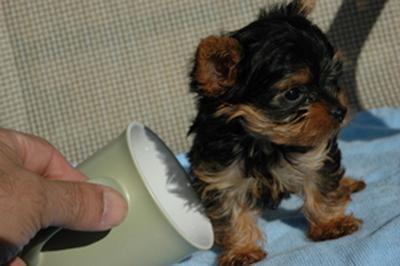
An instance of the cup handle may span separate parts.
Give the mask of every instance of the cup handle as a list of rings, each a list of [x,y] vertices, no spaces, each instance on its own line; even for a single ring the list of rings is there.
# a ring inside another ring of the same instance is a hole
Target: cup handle
[[[59,227],[51,227],[44,229],[40,230],[35,236],[24,248],[19,255],[29,266],[34,266],[38,265],[39,261],[39,256],[42,249],[47,242],[63,228]],[[110,187],[116,190],[128,201],[129,195],[126,193],[121,185],[113,179],[108,177],[93,177],[86,182],[91,183],[98,184]]]
[[[61,227],[48,227],[50,228],[43,229],[38,232],[33,239],[29,240],[31,241],[26,245],[18,256],[22,258],[25,263],[29,266],[34,266],[38,265],[39,261],[39,256],[42,249],[46,242],[62,229]]]

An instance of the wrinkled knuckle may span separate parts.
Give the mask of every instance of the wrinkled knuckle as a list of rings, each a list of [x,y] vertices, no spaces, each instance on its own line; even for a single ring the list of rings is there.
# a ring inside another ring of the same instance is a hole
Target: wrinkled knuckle
[[[18,176],[12,176],[12,180],[8,189],[8,212],[19,219],[18,224],[20,224],[20,228],[19,230],[23,235],[28,236],[33,232],[40,229],[43,225],[44,211],[46,207],[46,195],[44,185],[41,179],[36,177],[25,171],[18,171],[14,173]]]
[[[71,189],[68,190],[69,195],[67,197],[69,204],[67,204],[65,209],[64,210],[67,214],[71,212],[71,219],[82,220],[85,218],[85,210],[84,206],[88,205],[87,204],[87,201],[84,196],[84,190],[79,184],[71,183]]]
[[[30,206],[29,211],[33,225],[37,229],[39,229],[45,225],[45,212],[47,203],[47,199],[44,182],[39,178],[31,178],[26,180],[24,186],[28,189],[24,192],[26,199],[30,201],[27,202],[27,206]]]
[[[103,203],[103,194],[100,189],[95,189],[91,192],[95,193],[89,193],[87,187],[85,187],[86,184],[82,186],[82,184],[77,183],[73,185],[74,189],[72,189],[71,199],[73,204],[72,209],[72,218],[76,221],[84,221],[85,225],[87,223],[91,224],[98,223],[102,218],[103,210],[104,206],[101,205],[100,207],[95,206],[94,201]]]

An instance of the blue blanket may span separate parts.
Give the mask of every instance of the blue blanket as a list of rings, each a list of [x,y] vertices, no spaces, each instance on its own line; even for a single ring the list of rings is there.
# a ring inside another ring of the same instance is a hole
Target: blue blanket
[[[352,177],[365,180],[368,188],[354,195],[348,211],[353,213],[364,221],[361,230],[351,235],[339,239],[320,242],[313,242],[306,238],[305,234],[307,227],[306,220],[300,212],[296,211],[302,204],[301,200],[295,196],[284,201],[278,210],[266,211],[258,222],[265,234],[267,241],[265,247],[268,253],[268,257],[256,265],[315,265],[319,266],[338,265],[400,265],[400,109],[392,109],[384,108],[359,113],[342,133],[340,143],[343,156],[343,162],[347,170],[347,174]],[[218,251],[214,249],[210,251],[198,252],[176,265],[186,266],[215,265]],[[187,162],[183,156],[178,157],[183,165],[187,167]]]

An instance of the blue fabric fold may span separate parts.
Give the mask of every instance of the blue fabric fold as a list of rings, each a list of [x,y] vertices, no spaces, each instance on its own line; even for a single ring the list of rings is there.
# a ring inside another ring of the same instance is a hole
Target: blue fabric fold
[[[268,253],[268,257],[255,265],[316,265],[320,266],[341,265],[400,265],[400,108],[381,108],[358,113],[350,124],[342,132],[339,144],[341,148],[347,175],[367,182],[367,188],[361,192],[353,194],[353,199],[348,209],[348,213],[353,213],[364,221],[362,229],[352,235],[333,240],[318,242],[314,242],[306,238],[307,223],[303,215],[297,210],[302,206],[302,201],[294,196],[284,200],[278,210],[267,210],[258,221],[259,225],[263,230],[266,240],[265,249]],[[219,250],[213,249],[209,251],[200,251],[195,253],[190,257],[174,265],[186,266],[215,265]],[[177,156],[184,167],[190,167],[184,154]]]

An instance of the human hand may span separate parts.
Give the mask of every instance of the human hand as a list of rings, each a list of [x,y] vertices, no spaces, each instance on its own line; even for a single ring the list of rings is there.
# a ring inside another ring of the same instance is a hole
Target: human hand
[[[111,188],[84,182],[87,178],[78,171],[71,167],[61,154],[50,144],[41,138],[5,129],[0,129],[0,211],[1,215],[0,224],[0,265],[7,263],[11,266],[20,266],[26,264],[19,258],[15,258],[16,255],[40,229],[50,226],[56,226],[76,230],[97,231],[109,229],[121,223],[127,213],[127,204],[121,195]]]

